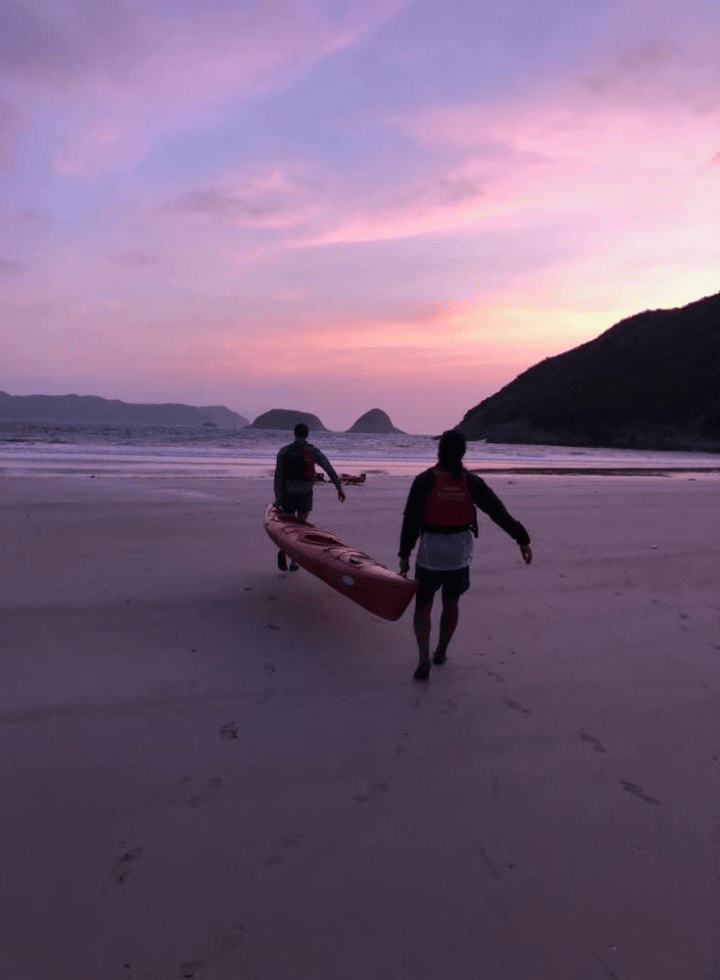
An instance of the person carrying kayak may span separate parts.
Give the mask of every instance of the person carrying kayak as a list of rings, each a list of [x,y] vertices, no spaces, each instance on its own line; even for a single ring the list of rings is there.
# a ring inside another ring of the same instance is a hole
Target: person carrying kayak
[[[301,422],[294,426],[294,442],[283,447],[278,451],[274,479],[275,505],[286,514],[295,514],[302,520],[306,520],[313,506],[313,486],[315,478],[315,464],[324,470],[337,489],[338,499],[343,503],[346,498],[339,477],[326,456],[315,446],[307,442],[309,427]],[[284,551],[280,550],[277,557],[278,567],[285,572],[288,568],[287,559]],[[299,566],[292,561],[289,567],[294,572]]]
[[[449,644],[458,622],[460,597],[469,587],[469,567],[473,550],[473,540],[477,535],[477,506],[516,541],[527,564],[532,560],[529,535],[521,523],[510,516],[502,502],[481,478],[465,469],[462,462],[466,449],[464,433],[454,429],[443,433],[438,445],[438,464],[417,476],[412,483],[404,512],[399,550],[400,574],[407,576],[410,566],[410,555],[419,538],[415,575],[419,583],[414,618],[414,627],[420,659],[413,677],[419,681],[428,681],[431,667],[430,653],[431,613],[435,593],[442,588],[442,609],[438,644],[431,661],[437,665],[445,664]]]

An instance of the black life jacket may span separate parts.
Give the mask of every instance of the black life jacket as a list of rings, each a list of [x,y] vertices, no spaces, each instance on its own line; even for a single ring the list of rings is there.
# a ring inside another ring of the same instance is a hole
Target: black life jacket
[[[290,446],[285,455],[285,478],[297,480],[314,481],[315,475],[315,468],[312,445],[308,443],[300,444],[295,443]]]
[[[435,467],[433,486],[426,500],[424,510],[424,530],[448,532],[470,529],[477,535],[476,508],[471,496],[467,481],[467,475],[464,471],[458,476]]]

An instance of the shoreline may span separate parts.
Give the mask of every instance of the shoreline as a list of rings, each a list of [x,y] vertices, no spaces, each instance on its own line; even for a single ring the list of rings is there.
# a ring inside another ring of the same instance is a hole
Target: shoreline
[[[591,475],[614,476],[660,476],[697,473],[702,474],[720,474],[720,466],[651,466],[618,466],[613,464],[605,466],[527,466],[467,467],[471,472],[482,475],[487,474],[558,475],[566,476],[571,475],[578,476]]]
[[[113,460],[107,457],[82,454],[69,459],[60,460],[9,458],[0,459],[0,480],[62,478],[118,479],[125,482],[144,479],[233,480],[272,481],[275,459],[172,458],[152,456]],[[497,475],[538,476],[670,477],[694,474],[710,478],[720,475],[720,465],[687,464],[675,465],[649,462],[643,466],[636,463],[619,464],[608,461],[598,464],[535,463],[502,461],[486,463],[468,460],[465,467],[470,471],[487,478]],[[433,460],[414,459],[400,460],[340,458],[335,459],[335,470],[344,475],[408,479],[434,464]],[[315,486],[322,486],[328,480],[320,480]]]

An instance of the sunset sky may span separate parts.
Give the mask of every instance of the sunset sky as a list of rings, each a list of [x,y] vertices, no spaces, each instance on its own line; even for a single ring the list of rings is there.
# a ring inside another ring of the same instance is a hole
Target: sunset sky
[[[593,338],[621,318],[647,308],[677,306],[720,291],[720,6],[716,0],[589,0],[426,3],[388,0],[0,0],[0,389],[15,394],[95,394],[123,400],[225,405],[251,418],[274,406],[316,412],[330,429],[346,429],[368,408],[381,407],[407,432],[438,432],[535,362]]]

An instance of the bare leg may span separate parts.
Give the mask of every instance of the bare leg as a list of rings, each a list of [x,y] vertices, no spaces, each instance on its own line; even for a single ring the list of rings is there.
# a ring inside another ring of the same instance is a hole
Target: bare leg
[[[278,567],[282,573],[288,570],[287,556],[284,551],[278,551]],[[310,512],[309,510],[302,511],[298,510],[297,515],[301,521],[306,521]],[[296,572],[300,566],[291,560],[290,563],[290,572]],[[290,514],[295,513],[292,511],[285,511],[282,513]]]
[[[303,521],[307,521],[307,517],[309,516],[310,511],[298,511],[297,514],[298,518]],[[296,562],[291,560],[289,567],[289,571],[294,571],[298,570],[300,566]]]
[[[459,597],[447,598],[443,597],[443,606],[440,621],[439,639],[437,648],[433,657],[434,663],[443,663],[446,658],[447,648],[457,626],[459,615]]]
[[[419,680],[426,680],[429,673],[430,662],[429,647],[430,643],[432,598],[430,601],[416,604],[413,625],[418,646],[419,658],[418,669],[414,677]]]

